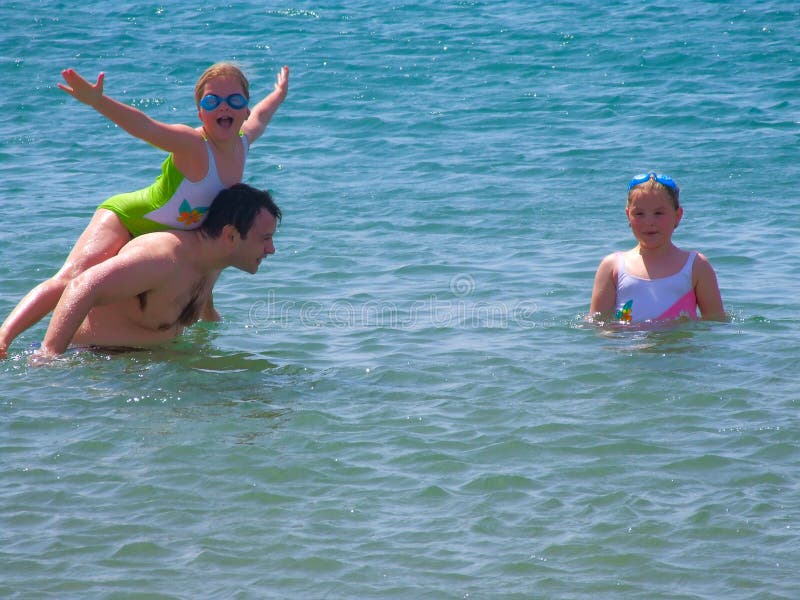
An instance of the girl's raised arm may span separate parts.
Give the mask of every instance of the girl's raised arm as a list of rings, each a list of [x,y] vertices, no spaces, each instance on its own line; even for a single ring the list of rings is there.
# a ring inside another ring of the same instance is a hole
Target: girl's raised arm
[[[104,73],[99,74],[96,83],[92,84],[79,75],[75,70],[70,68],[61,72],[66,84],[59,83],[58,87],[81,102],[90,106],[130,134],[167,152],[179,152],[189,150],[201,134],[187,125],[171,125],[156,121],[134,107],[121,103],[103,93]]]
[[[259,102],[251,109],[251,113],[245,122],[242,129],[250,144],[254,142],[262,135],[272,117],[286,97],[288,93],[289,79],[289,68],[285,65],[278,74],[276,78],[276,82],[273,90],[269,95]]]

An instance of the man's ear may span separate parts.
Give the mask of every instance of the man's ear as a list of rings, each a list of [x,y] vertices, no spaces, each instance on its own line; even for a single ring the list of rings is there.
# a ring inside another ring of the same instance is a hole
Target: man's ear
[[[224,225],[221,234],[221,238],[227,243],[233,243],[239,240],[241,236],[235,226],[231,224],[226,224],[228,225]]]

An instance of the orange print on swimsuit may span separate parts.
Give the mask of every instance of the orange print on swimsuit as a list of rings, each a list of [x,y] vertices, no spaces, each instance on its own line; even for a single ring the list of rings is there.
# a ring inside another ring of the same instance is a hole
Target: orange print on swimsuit
[[[190,212],[182,212],[178,217],[178,221],[185,225],[190,225],[195,224],[199,222],[201,218],[201,214],[195,209]]]
[[[186,226],[198,223],[202,218],[204,213],[208,211],[208,207],[192,208],[185,199],[181,204],[180,208],[180,212],[177,220]]]
[[[626,302],[621,309],[617,310],[615,317],[622,323],[630,323],[632,320],[632,306],[633,300],[631,299]]]

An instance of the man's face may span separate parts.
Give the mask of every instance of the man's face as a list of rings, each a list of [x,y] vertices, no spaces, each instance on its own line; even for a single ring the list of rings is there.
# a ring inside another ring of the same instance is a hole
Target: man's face
[[[245,238],[240,237],[238,247],[235,253],[233,266],[249,273],[253,274],[257,272],[261,262],[269,255],[274,254],[275,250],[273,239],[276,229],[276,220],[267,210],[261,209],[258,214]]]

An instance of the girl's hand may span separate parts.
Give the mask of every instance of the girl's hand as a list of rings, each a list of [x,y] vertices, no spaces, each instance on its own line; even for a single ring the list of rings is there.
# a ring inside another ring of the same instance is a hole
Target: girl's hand
[[[274,91],[278,93],[281,101],[287,96],[289,84],[289,70],[288,66],[283,66],[281,70],[276,77],[276,81]]]
[[[82,77],[73,69],[70,68],[62,71],[62,76],[68,85],[57,83],[58,87],[74,97],[78,100],[92,107],[96,107],[103,95],[103,90],[104,72],[100,73],[95,84],[90,83]]]
[[[243,125],[242,130],[247,137],[250,144],[253,144],[263,133],[270,120],[278,108],[287,96],[289,84],[289,67],[284,65],[277,75],[275,85],[273,91],[266,97],[255,105],[248,116]]]

